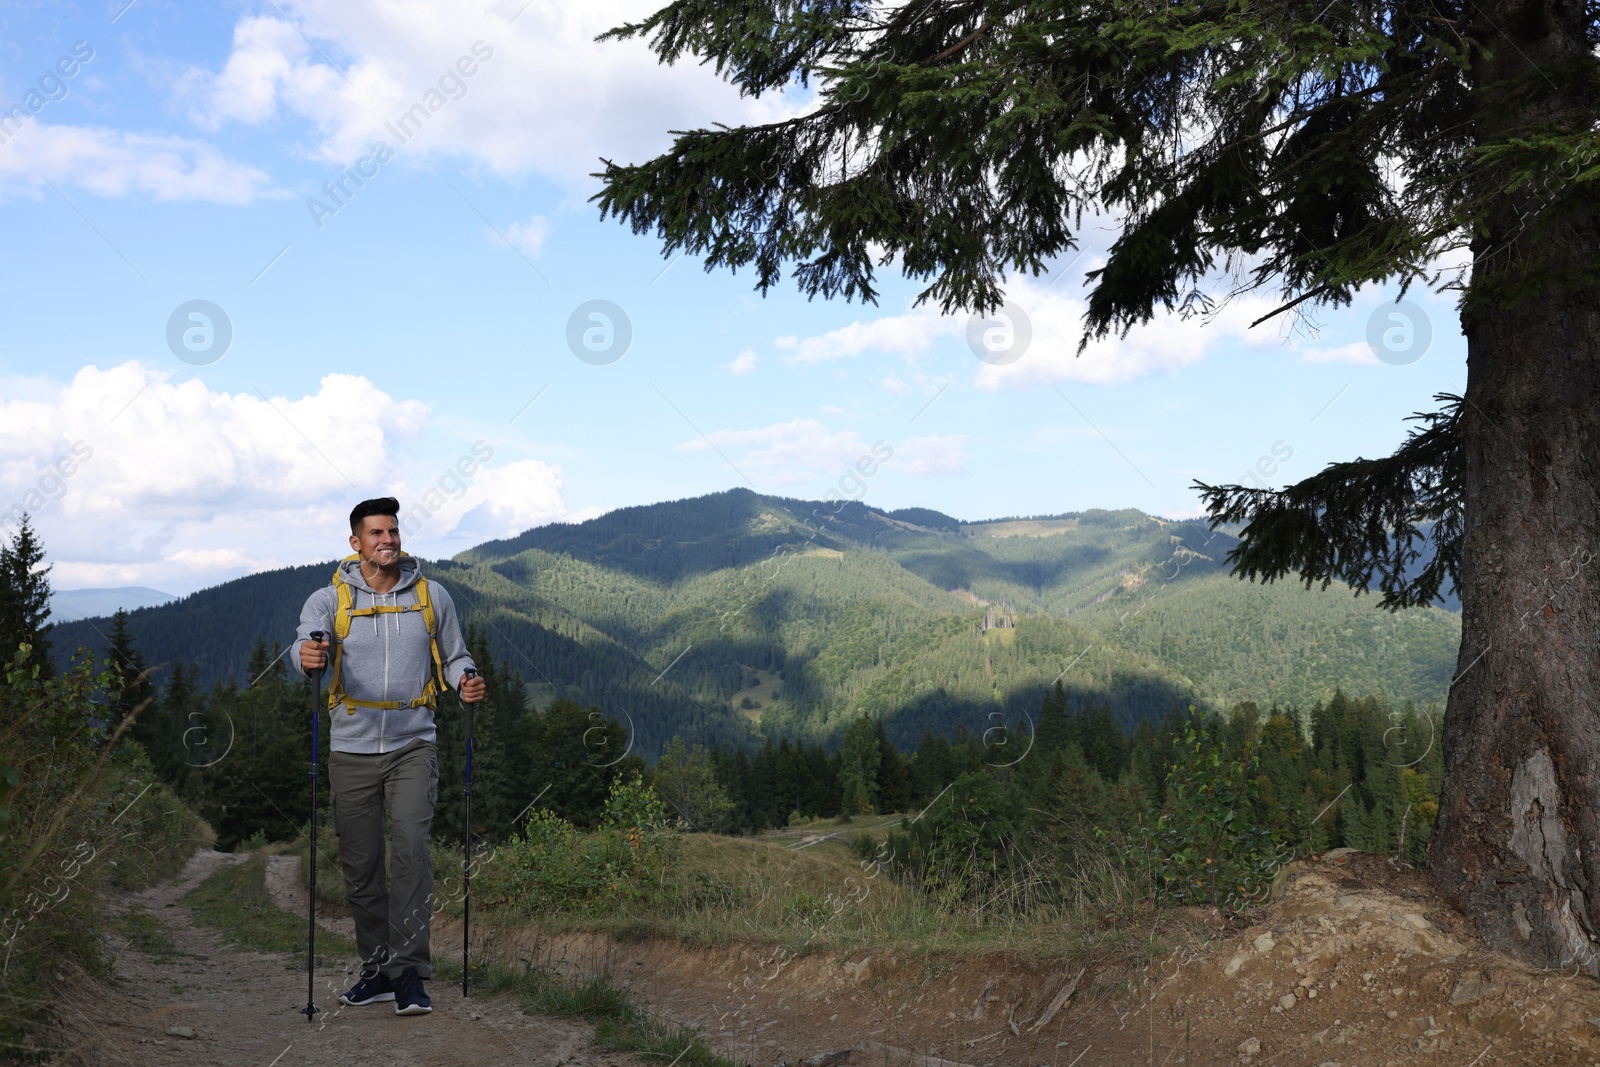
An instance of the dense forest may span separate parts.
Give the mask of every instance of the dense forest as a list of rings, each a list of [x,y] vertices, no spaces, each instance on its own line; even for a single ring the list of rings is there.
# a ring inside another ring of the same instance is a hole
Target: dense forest
[[[1057,680],[1085,701],[1106,705],[1123,730],[1189,703],[1215,714],[1245,701],[1305,707],[1330,700],[1338,687],[1424,708],[1443,701],[1459,638],[1459,618],[1435,607],[1390,614],[1339,585],[1325,591],[1244,583],[1228,576],[1225,558],[1235,539],[1194,522],[1168,522],[1127,509],[968,524],[923,508],[880,513],[853,501],[808,502],[735,491],[622,510],[580,524],[550,524],[424,567],[451,591],[466,623],[482,633],[484,657],[507,662],[522,677],[527,699],[544,708],[559,699],[601,709],[625,725],[634,752],[654,760],[675,735],[711,746],[758,749],[766,738],[837,747],[848,724],[867,715],[904,751],[928,732],[985,731],[996,713],[1012,721],[1032,716]],[[290,641],[302,601],[333,572],[329,563],[261,573],[128,615],[124,625],[163,683],[182,662],[187,685],[251,688],[255,651]],[[81,645],[105,653],[111,624],[102,618],[57,626],[54,653],[61,664]]]
[[[529,702],[519,671],[487,659],[485,635],[474,628],[468,640],[484,664],[489,695],[476,714],[474,836],[486,841],[509,840],[532,812],[546,810],[582,829],[594,825],[616,780],[643,774],[689,832],[757,833],[798,820],[927,811],[895,836],[894,864],[909,875],[950,884],[958,867],[962,878],[1011,876],[1013,865],[1035,862],[1040,849],[1100,848],[1097,833],[1158,846],[1149,813],[1184,810],[1188,752],[1230,791],[1222,802],[1245,815],[1283,855],[1343,846],[1393,853],[1419,864],[1434,817],[1442,767],[1437,717],[1373,697],[1335,696],[1304,709],[1238,704],[1222,715],[1178,705],[1125,731],[1109,705],[1058,682],[1030,712],[1009,718],[997,713],[980,733],[959,723],[946,732],[929,726],[909,751],[891,741],[882,718],[862,715],[848,723],[836,748],[788,736],[750,747],[672,737],[652,764],[631,749],[626,723],[563,696],[540,708]],[[181,665],[159,693],[144,678],[144,662],[120,613],[112,622],[112,662],[126,682],[109,716],[113,719],[151,700],[132,728],[161,777],[215,827],[222,848],[250,840],[290,839],[300,832],[310,800],[306,768],[313,694],[308,683],[292,679],[274,650],[259,644],[251,660],[258,684],[245,689],[220,681],[201,691]],[[461,837],[461,719],[448,696],[438,717],[441,784],[435,832],[448,841]]]

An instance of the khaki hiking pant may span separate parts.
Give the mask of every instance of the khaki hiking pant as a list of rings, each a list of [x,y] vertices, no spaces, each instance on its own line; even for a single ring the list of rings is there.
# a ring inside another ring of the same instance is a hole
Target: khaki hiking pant
[[[429,833],[437,797],[438,769],[435,744],[418,740],[392,753],[370,754],[330,752],[328,765],[334,817],[347,898],[355,925],[357,947],[367,976],[380,971],[395,979],[409,966],[416,966],[419,978],[431,978],[430,940],[432,873]],[[392,823],[391,880],[385,874],[385,811]]]

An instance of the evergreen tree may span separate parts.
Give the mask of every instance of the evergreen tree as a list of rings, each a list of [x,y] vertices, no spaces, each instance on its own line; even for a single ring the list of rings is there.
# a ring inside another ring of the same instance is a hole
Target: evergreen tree
[[[793,743],[787,737],[780,739],[776,752],[776,795],[781,810],[774,810],[774,821],[779,825],[787,821],[789,814],[802,815],[806,813],[808,795],[810,791],[810,776],[803,746]]]
[[[751,805],[750,826],[756,832],[784,825],[785,810],[778,780],[778,751],[772,740],[769,736],[750,760],[745,792]]]
[[[304,832],[310,811],[310,786],[307,774],[310,756],[309,685],[291,681],[281,660],[272,661],[278,649],[261,648],[258,659],[273,664],[250,688],[240,691],[233,682],[217,682],[204,701],[203,709],[187,713],[187,751],[203,786],[201,812],[217,831],[219,847],[228,849],[258,833],[269,840],[293,840]],[[328,714],[319,716],[324,730],[328,728]],[[326,755],[320,771],[326,776]],[[322,752],[328,752],[325,733]],[[326,777],[320,786],[326,792]]]
[[[1077,732],[1084,759],[1097,771],[1102,782],[1113,783],[1119,780],[1128,758],[1128,747],[1109,705],[1097,702],[1086,705],[1077,717]]]
[[[563,696],[551,703],[535,720],[531,755],[545,775],[548,786],[538,803],[583,829],[597,825],[612,783],[620,775],[629,775],[644,771],[643,759],[629,752],[629,741],[626,729],[596,706],[586,706]]]
[[[1505,0],[1420,5],[1382,0],[1333,0],[1329,4],[907,3],[816,5],[679,0],[608,35],[646,38],[665,63],[695,54],[754,97],[818,80],[816,106],[787,121],[679,132],[670,151],[638,165],[605,164],[600,209],[715,268],[751,265],[763,292],[791,271],[807,295],[876,298],[875,266],[894,262],[947,312],[999,308],[1007,273],[1038,272],[1076,247],[1083,214],[1124,220],[1103,265],[1091,271],[1083,343],[1149,320],[1159,310],[1203,311],[1214,305],[1205,287],[1238,283],[1218,265],[1245,263],[1244,288],[1276,287],[1278,310],[1351,303],[1363,285],[1427,283],[1455,289],[1469,356],[1467,386],[1390,457],[1339,463],[1285,490],[1200,485],[1213,521],[1247,524],[1230,561],[1244,575],[1379,587],[1388,606],[1427,603],[1455,585],[1464,607],[1459,677],[1449,690],[1450,765],[1430,867],[1439,886],[1499,948],[1540,965],[1600,965],[1600,776],[1560,773],[1600,761],[1590,710],[1600,701],[1600,628],[1592,624],[1600,573],[1571,531],[1600,528],[1592,471],[1600,446],[1600,167],[1600,8],[1593,3]],[[1575,829],[1557,856],[1523,856],[1524,795],[1536,779],[1545,816]],[[1424,325],[1401,308],[1389,332],[1402,334]],[[1470,253],[1470,269],[1436,272],[1459,249]]]
[[[874,812],[878,810],[879,796],[878,770],[881,758],[874,721],[863,716],[852,721],[846,729],[840,751],[841,765],[840,772],[841,804],[843,813],[849,815]]]
[[[51,659],[49,633],[52,627],[48,622],[50,586],[43,548],[34,531],[29,518],[24,517],[10,543],[0,544],[0,648],[7,663],[23,642],[32,646],[32,660],[39,665],[43,677],[54,676],[54,665]]]
[[[733,799],[735,805],[732,814],[734,826],[742,833],[751,833],[757,829],[757,816],[752,789],[753,773],[749,759],[742,745],[734,749],[731,759],[724,764],[726,776],[721,783]]]
[[[807,810],[818,817],[834,817],[841,814],[840,755],[837,751],[830,757],[819,743],[805,746],[804,753],[808,776]]]
[[[914,786],[909,763],[890,741],[881,718],[875,722],[875,735],[880,755],[877,776],[880,809],[885,812],[904,812],[911,809],[914,798]]]
[[[112,617],[106,659],[117,680],[113,695],[113,708],[116,722],[121,723],[137,712],[138,717],[130,729],[134,738],[142,744],[159,770],[158,751],[168,740],[154,721],[159,716],[153,707],[155,690],[143,657],[135,645],[128,623],[128,612],[120,608]]]
[[[1042,751],[1057,751],[1074,739],[1068,699],[1062,682],[1058,678],[1043,700],[1038,715],[1035,730],[1035,747]]]

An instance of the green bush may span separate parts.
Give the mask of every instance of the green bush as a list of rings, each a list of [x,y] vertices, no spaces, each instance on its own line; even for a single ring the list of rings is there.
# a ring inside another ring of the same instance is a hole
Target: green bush
[[[989,898],[1010,880],[1014,860],[1015,796],[987,771],[974,771],[961,775],[949,789],[947,799],[929,810],[918,822],[903,820],[901,830],[889,836],[890,862],[901,879],[919,887],[945,907],[957,907]]]
[[[569,912],[595,917],[611,913],[629,902],[659,901],[668,896],[667,877],[677,866],[680,851],[677,833],[671,829],[667,809],[659,796],[636,775],[613,782],[598,829],[585,835],[555,813],[542,809],[530,814],[520,835],[498,851],[483,873],[483,900],[529,913]]]
[[[1258,783],[1252,755],[1230,756],[1221,740],[1190,722],[1174,741],[1173,756],[1166,782],[1167,800],[1164,812],[1138,830],[1134,862],[1146,864],[1160,905],[1212,904],[1229,911],[1239,911],[1265,897],[1277,870],[1293,853],[1265,818],[1258,818]]]

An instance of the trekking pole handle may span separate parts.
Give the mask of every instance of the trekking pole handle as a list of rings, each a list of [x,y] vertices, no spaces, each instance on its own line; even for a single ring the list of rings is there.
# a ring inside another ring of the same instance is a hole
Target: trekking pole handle
[[[312,671],[307,671],[308,675],[314,675],[318,693],[313,693],[312,746],[311,777],[314,784],[318,773],[317,769],[320,761],[319,738],[320,731],[317,720],[318,716],[317,705],[324,668],[319,668]],[[322,643],[325,636],[324,631],[311,631],[310,639],[318,643]]]
[[[462,703],[465,711],[465,792],[470,795],[472,787],[473,732],[473,713],[476,707],[476,702],[470,702],[463,699]],[[473,668],[465,668],[460,679],[463,684],[477,676],[478,672]]]

